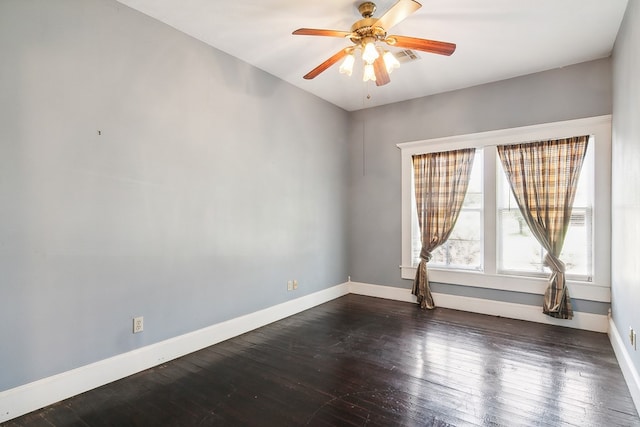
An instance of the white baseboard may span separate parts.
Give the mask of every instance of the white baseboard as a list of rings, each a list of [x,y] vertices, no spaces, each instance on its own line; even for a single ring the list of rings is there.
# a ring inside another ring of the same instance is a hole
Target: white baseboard
[[[634,365],[628,351],[628,347],[624,344],[628,341],[622,339],[614,322],[610,317],[608,334],[615,354],[626,382],[638,413],[640,413],[640,376]]]
[[[378,285],[350,281],[348,283],[349,293],[361,295],[381,298],[399,301],[415,303],[417,302],[416,296],[412,294],[410,289]]]
[[[569,320],[553,318],[542,313],[541,307],[454,295],[437,293],[432,293],[436,307],[440,307],[509,318],[556,325],[599,332],[608,332],[608,315],[600,315],[588,313],[575,312],[573,319]],[[351,293],[407,302],[416,302],[416,297],[412,295],[410,289],[368,284],[356,282],[349,282],[349,292]]]
[[[0,392],[0,423],[4,422],[38,409],[155,366],[226,340],[345,295],[349,292],[348,284],[344,283],[330,288],[220,323],[189,333],[87,365],[8,390]]]

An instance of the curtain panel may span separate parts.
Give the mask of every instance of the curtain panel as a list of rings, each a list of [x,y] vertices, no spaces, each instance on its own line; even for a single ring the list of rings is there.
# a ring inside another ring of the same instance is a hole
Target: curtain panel
[[[475,153],[475,148],[443,152],[429,153],[412,156],[414,175],[415,197],[422,244],[419,264],[414,281],[412,293],[417,296],[418,303],[422,309],[431,309],[435,306],[429,285],[427,265],[431,258],[432,251],[445,242],[451,233],[459,215],[466,193],[469,181]]]
[[[498,146],[497,151],[509,181],[512,192],[524,219],[534,236],[547,252],[544,259],[545,265],[550,268],[551,274],[544,298],[543,313],[557,318],[572,319],[573,313],[565,278],[565,264],[559,259],[570,222],[573,203],[580,173],[586,152],[589,136],[580,136],[571,138]]]

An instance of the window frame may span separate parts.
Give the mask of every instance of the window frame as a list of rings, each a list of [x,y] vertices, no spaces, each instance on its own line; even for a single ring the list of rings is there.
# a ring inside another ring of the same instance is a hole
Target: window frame
[[[484,271],[442,269],[434,267],[430,269],[430,281],[499,290],[543,294],[548,283],[546,277],[506,275],[498,273],[497,257],[496,146],[501,145],[571,137],[577,135],[594,135],[593,230],[593,273],[591,282],[566,280],[573,298],[610,303],[611,202],[611,115],[594,117],[439,138],[396,144],[401,151],[402,230],[401,277],[405,279],[414,279],[416,270],[411,261],[411,230],[412,166],[411,159],[414,154],[452,150],[471,147],[484,149],[483,164],[484,198],[483,251]]]

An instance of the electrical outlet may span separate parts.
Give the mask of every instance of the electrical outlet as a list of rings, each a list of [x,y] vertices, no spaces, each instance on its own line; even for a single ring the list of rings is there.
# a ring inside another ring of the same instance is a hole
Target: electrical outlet
[[[143,316],[141,316],[133,318],[133,333],[139,333],[143,331]]]
[[[293,286],[293,281],[289,280],[287,283],[287,289],[288,291],[292,291],[294,289]]]
[[[293,280],[293,289],[296,290],[297,290],[298,286],[298,282],[297,280]]]

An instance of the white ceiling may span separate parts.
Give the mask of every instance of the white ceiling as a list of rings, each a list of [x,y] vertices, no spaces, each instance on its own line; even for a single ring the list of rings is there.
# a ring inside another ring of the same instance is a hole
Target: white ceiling
[[[291,35],[292,31],[300,27],[343,30],[348,31],[353,23],[361,18],[356,8],[361,1],[339,0],[118,0],[123,3],[229,54],[253,65],[348,111],[382,105],[560,67],[610,56],[628,0],[422,0],[422,8],[391,29],[388,33],[457,43],[457,49],[451,57],[418,52],[419,61],[404,64],[391,74],[391,83],[378,87],[371,83],[363,83],[356,68],[351,78],[338,73],[338,63],[311,81],[301,77],[351,42],[340,38]],[[379,17],[394,4],[397,0],[378,0],[375,17]]]

